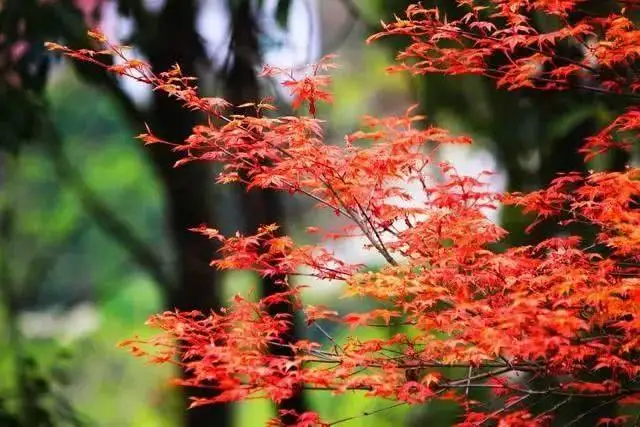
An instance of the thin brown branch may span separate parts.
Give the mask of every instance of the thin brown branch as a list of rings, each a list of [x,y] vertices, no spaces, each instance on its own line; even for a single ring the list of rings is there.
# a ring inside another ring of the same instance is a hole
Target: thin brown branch
[[[479,426],[490,420],[496,416],[508,410],[512,407],[520,403],[531,396],[532,395],[524,395],[510,403],[499,409],[486,416],[485,418],[476,424],[476,426]]]
[[[329,423],[328,425],[331,426],[354,420],[360,418],[373,415],[382,412],[402,406],[407,404],[404,402],[400,402],[385,407],[369,411],[366,411],[354,416],[346,417]]]
[[[562,426],[564,427],[569,427],[576,424],[582,419],[590,414],[595,412],[600,409],[608,405],[616,402],[621,399],[625,395],[621,395],[613,398],[609,400],[605,401],[600,404],[595,406],[579,415],[575,418],[567,423]]]

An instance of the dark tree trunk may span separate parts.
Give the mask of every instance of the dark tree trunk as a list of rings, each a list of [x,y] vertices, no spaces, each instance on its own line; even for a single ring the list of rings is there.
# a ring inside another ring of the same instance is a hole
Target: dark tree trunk
[[[232,34],[229,66],[225,74],[225,86],[226,98],[236,106],[248,102],[254,102],[260,99],[260,90],[256,74],[256,67],[260,59],[260,54],[257,35],[259,30],[258,25],[252,13],[249,1],[245,0],[238,2],[228,2],[232,13]],[[274,223],[282,224],[285,218],[282,202],[275,191],[267,190],[255,190],[248,192],[243,192],[240,202],[247,232],[254,232],[259,226]],[[284,278],[271,277],[262,279],[261,284],[263,296],[269,296],[284,290],[282,283]],[[277,408],[281,410],[293,410],[299,413],[305,412],[305,402],[302,394],[298,393],[290,399],[283,401]],[[282,303],[271,306],[270,314],[286,313],[294,316],[291,304],[287,303]],[[271,349],[272,353],[282,356],[291,356],[291,351],[281,346]],[[287,336],[283,337],[285,343],[296,341],[295,327],[292,327]],[[288,425],[292,420],[285,416],[282,420]],[[247,114],[246,109],[242,113]]]
[[[210,167],[204,163],[192,163],[176,169],[172,167],[178,157],[165,147],[151,147],[149,154],[162,180],[166,193],[169,229],[174,243],[177,279],[177,285],[166,291],[168,309],[199,310],[205,313],[222,305],[215,289],[220,275],[208,265],[216,250],[210,241],[187,229],[205,223],[210,224],[214,221],[214,208],[210,199],[210,190],[212,182]],[[179,64],[185,75],[196,76],[196,65],[205,55],[195,27],[197,12],[196,0],[168,0],[164,8],[157,18],[155,38],[147,44],[145,51],[155,72],[169,70],[175,63]],[[190,134],[196,119],[195,115],[185,109],[174,99],[169,99],[164,93],[156,93],[150,113],[151,126],[160,137],[170,141],[181,142]],[[184,422],[185,427],[224,427],[232,425],[229,408],[224,405],[206,405],[186,411]],[[204,397],[203,391],[190,389],[184,394]]]

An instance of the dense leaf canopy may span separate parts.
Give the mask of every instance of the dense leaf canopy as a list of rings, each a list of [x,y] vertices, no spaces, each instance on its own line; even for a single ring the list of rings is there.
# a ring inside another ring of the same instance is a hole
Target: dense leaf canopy
[[[179,67],[155,74],[145,62],[127,58],[125,48],[111,45],[100,33],[91,34],[99,48],[95,51],[73,49],[50,43],[49,48],[147,83],[208,117],[185,142],[163,141],[150,130],[139,137],[147,144],[166,144],[184,155],[179,164],[196,160],[223,164],[218,181],[305,195],[351,223],[342,230],[330,233],[314,227],[309,230],[331,239],[363,235],[388,263],[377,272],[343,261],[321,246],[300,246],[278,231],[278,225],[266,224],[251,235],[224,236],[205,225],[193,230],[221,243],[220,255],[211,265],[220,269],[247,269],[281,279],[282,292],[254,301],[237,295],[230,306],[218,312],[167,312],[154,316],[148,323],[164,332],[149,341],[128,340],[124,345],[156,362],[184,364],[190,375],[179,384],[214,389],[212,397],[193,400],[198,405],[263,397],[279,402],[302,390],[328,390],[338,395],[352,390],[414,406],[437,398],[457,402],[465,411],[458,425],[538,426],[548,424],[559,407],[573,396],[634,406],[640,403],[640,281],[638,277],[640,238],[639,169],[633,167],[617,172],[570,173],[557,177],[547,188],[527,194],[494,194],[486,188],[485,175],[463,177],[450,162],[433,162],[433,154],[442,144],[470,144],[471,139],[434,126],[423,126],[412,108],[399,117],[364,117],[362,129],[347,135],[342,146],[325,142],[325,124],[316,114],[316,104],[331,101],[329,71],[333,65],[331,56],[310,67],[301,79],[288,70],[267,67],[263,74],[283,76],[301,114],[281,117],[268,99],[234,107],[223,99],[199,97],[193,78],[183,75]],[[633,100],[640,97],[640,76],[636,73],[640,36],[632,18],[637,1],[618,1],[614,12],[571,19],[583,0],[456,0],[468,12],[451,21],[438,10],[415,5],[368,40],[384,37],[405,37],[410,41],[389,71],[482,75],[506,90],[589,91],[630,99],[628,110],[583,145],[587,160],[613,147],[629,149],[640,125],[640,114]],[[565,225],[576,221],[597,229],[593,243],[571,235],[554,236],[536,245],[496,251],[491,247],[508,233],[485,216],[500,203],[516,205],[542,219],[557,218]],[[347,297],[366,297],[379,302],[378,308],[364,313],[339,313],[329,307],[307,306],[301,300],[305,277],[345,282]],[[307,326],[322,331],[326,342],[299,341],[283,345],[282,336],[293,322],[289,314],[270,315],[270,305],[288,303],[306,316]],[[397,333],[379,339],[351,339],[339,344],[321,325],[330,322],[352,329],[392,327]],[[503,403],[498,409],[470,399],[469,389],[486,389]],[[561,403],[543,412],[534,412],[527,403],[540,396],[561,396]],[[349,419],[325,421],[316,413],[297,414],[297,426],[334,425]],[[558,25],[542,32],[530,23],[532,14],[548,15]],[[269,350],[280,345],[291,346],[292,355],[278,356]],[[558,45],[578,46],[579,55],[563,56]],[[415,183],[421,190],[419,198],[409,193],[403,183]],[[103,59],[116,54],[126,60],[115,67]],[[625,422],[625,417],[602,419],[607,425]],[[231,114],[232,107],[247,110],[247,115]]]

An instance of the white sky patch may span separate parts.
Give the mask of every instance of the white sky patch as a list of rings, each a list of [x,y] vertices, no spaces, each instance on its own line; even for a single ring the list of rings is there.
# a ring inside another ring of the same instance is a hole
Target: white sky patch
[[[278,0],[264,0],[260,9],[257,13],[257,19],[260,33],[258,35],[264,63],[259,68],[266,64],[276,67],[297,69],[314,62],[320,58],[322,46],[321,25],[317,0],[293,0],[290,5],[286,27],[282,27],[277,19],[277,13]],[[197,30],[204,40],[206,53],[213,66],[219,70],[226,65],[230,67],[232,63],[228,61],[231,31],[231,19],[227,5],[227,0],[202,0],[201,9],[197,21]],[[277,84],[278,95],[285,99],[291,99],[288,91]],[[256,8],[258,3],[253,3]]]
[[[221,68],[225,63],[229,54],[229,50],[231,31],[231,19],[227,5],[227,0],[201,0],[200,7],[196,22],[196,28],[198,32],[203,39],[205,44],[205,52],[215,68]]]
[[[494,175],[482,177],[481,181],[487,183],[487,191],[494,192],[503,192],[506,188],[507,177],[503,171],[499,171],[497,163],[493,155],[486,149],[464,145],[452,144],[442,144],[439,149],[438,159],[434,159],[435,162],[445,160],[452,164],[460,176],[476,177],[484,171],[492,171]],[[385,262],[381,254],[374,249],[365,249],[364,247],[369,241],[364,237],[352,237],[326,243],[328,249],[335,252],[336,257],[350,263],[363,263],[369,265],[379,265]],[[401,185],[412,198],[408,201],[394,201],[400,206],[418,206],[427,201],[419,183],[410,183],[400,184],[396,182],[394,185]],[[481,211],[491,222],[498,223],[500,214],[499,209],[485,209]],[[399,229],[407,228],[399,223]]]
[[[495,174],[482,177],[481,181],[488,183],[487,191],[502,193],[506,190],[507,178],[505,172],[498,169],[498,165],[495,158],[491,152],[485,149],[475,146],[449,144],[451,145],[443,144],[440,148],[440,159],[450,162],[461,176],[467,176],[476,177],[484,171],[489,171]],[[483,214],[494,223],[499,223],[499,210],[483,209]]]
[[[166,0],[145,0],[144,3],[147,10],[153,13],[156,13],[160,11],[164,6],[166,2]]]
[[[130,18],[121,16],[118,12],[118,7],[115,1],[108,1],[103,6],[102,13],[103,19],[101,24],[102,30],[109,41],[119,43],[131,36],[135,28],[134,21]],[[138,106],[146,107],[150,104],[152,97],[152,89],[146,84],[125,76],[116,76],[123,90],[133,101]],[[132,59],[147,60],[139,50],[134,47],[126,51],[128,58]],[[146,4],[152,3],[156,7],[162,5],[163,1],[150,1]],[[125,62],[122,58],[115,57],[114,60],[115,64],[121,64]]]
[[[321,26],[317,0],[292,0],[285,29],[278,23],[276,15],[278,0],[263,0],[261,8],[257,12],[257,20],[260,28],[259,39],[263,55],[263,64],[259,64],[259,69],[265,64],[285,68],[297,68],[318,60],[321,53]],[[227,5],[227,0],[201,0],[196,22],[196,28],[203,40],[206,54],[215,69],[219,70],[228,63],[231,31],[231,19]],[[103,6],[102,30],[110,41],[119,42],[130,37],[136,27],[132,19],[119,15],[116,1],[108,1]],[[134,101],[137,105],[146,106],[151,102],[152,90],[146,85],[126,77],[119,77],[119,81],[123,89]],[[145,4],[148,11],[158,13],[164,5],[166,0],[146,0]],[[147,60],[138,49],[133,48],[129,51],[130,57],[142,60]],[[291,98],[288,92],[278,85],[279,95],[286,99]],[[123,63],[122,59],[116,58],[116,63]]]

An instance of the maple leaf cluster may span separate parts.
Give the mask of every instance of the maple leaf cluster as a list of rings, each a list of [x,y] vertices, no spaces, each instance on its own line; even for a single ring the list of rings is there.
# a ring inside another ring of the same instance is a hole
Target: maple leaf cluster
[[[147,341],[129,340],[122,345],[158,363],[181,363],[189,373],[178,384],[213,389],[212,397],[195,399],[193,406],[265,397],[278,403],[303,390],[328,390],[337,395],[353,390],[411,406],[439,399],[455,402],[466,410],[458,425],[540,426],[548,424],[562,403],[540,414],[526,404],[539,396],[578,397],[630,405],[640,404],[640,195],[640,169],[631,167],[621,172],[571,173],[557,177],[547,188],[524,194],[495,194],[485,184],[486,174],[464,177],[451,163],[434,161],[434,151],[443,144],[470,144],[470,139],[427,124],[411,107],[404,115],[380,118],[364,117],[362,129],[347,135],[342,145],[326,143],[324,122],[316,116],[318,102],[329,102],[331,57],[309,67],[307,76],[297,78],[287,70],[267,67],[264,74],[281,76],[294,97],[295,108],[306,104],[306,113],[279,117],[269,99],[234,107],[223,99],[199,97],[195,79],[183,75],[179,67],[157,74],[141,61],[128,59],[113,67],[100,60],[105,54],[126,57],[126,51],[93,32],[99,50],[79,51],[51,43],[49,48],[146,83],[208,117],[183,143],[164,141],[149,130],[138,137],[148,144],[167,144],[183,156],[177,165],[193,161],[217,162],[223,166],[217,181],[304,195],[350,223],[340,233],[326,233],[314,226],[310,231],[334,238],[361,236],[387,263],[376,272],[340,259],[321,245],[298,245],[273,224],[265,224],[253,234],[226,236],[205,225],[192,230],[221,243],[220,254],[211,267],[226,270],[244,269],[280,279],[282,291],[256,301],[236,296],[227,308],[206,313],[170,311],[153,316],[148,323],[163,332]],[[479,74],[496,80],[498,86],[513,90],[527,88],[543,90],[590,90],[633,99],[640,88],[638,73],[632,73],[640,44],[639,33],[628,14],[636,2],[619,1],[619,9],[604,16],[574,17],[581,0],[456,0],[464,13],[460,19],[447,19],[437,10],[410,5],[404,18],[383,26],[382,33],[370,37],[406,36],[412,43],[398,55],[399,64],[391,68],[415,73]],[[597,230],[595,240],[588,245],[578,236],[556,236],[531,246],[513,247],[501,252],[490,249],[508,233],[488,219],[485,212],[501,203],[517,205],[541,219],[585,223]],[[376,300],[378,308],[360,313],[340,313],[332,308],[303,304],[304,278],[346,282],[346,296]],[[634,142],[640,123],[637,107],[631,107],[585,144],[585,153],[591,155]],[[327,340],[287,342],[284,338],[294,319],[288,314],[271,314],[270,306],[286,303],[305,315],[307,327],[319,329]],[[470,389],[489,389],[504,405],[494,412],[468,398]],[[531,13],[553,16],[559,27],[542,33],[531,24]],[[357,339],[355,330],[393,326],[394,333],[385,338]],[[321,325],[331,323],[355,331],[353,337],[339,344]],[[299,427],[333,425],[312,412],[293,415]],[[581,56],[569,58],[556,53],[561,42],[581,46]],[[418,198],[410,194],[403,183],[415,184],[421,190]],[[626,421],[621,417],[602,419],[602,424],[613,425]],[[275,355],[272,348],[289,346],[287,355]],[[282,419],[273,419],[271,425],[282,425]],[[230,114],[247,108],[248,114]]]
[[[398,63],[388,68],[391,72],[408,71],[415,75],[430,73],[439,73],[449,75],[479,75],[495,80],[498,87],[510,90],[522,89],[557,90],[576,89],[640,100],[640,76],[636,71],[640,55],[640,32],[633,21],[633,14],[640,4],[635,0],[614,1],[614,9],[596,14],[579,9],[587,0],[491,0],[454,0],[461,12],[457,19],[448,18],[437,8],[425,8],[418,4],[408,7],[405,18],[396,17],[395,22],[383,23],[383,31],[368,38],[369,42],[383,37],[402,36],[410,39],[410,44],[397,55]],[[629,138],[614,138],[615,134],[638,133],[638,107],[633,106],[610,126],[588,140],[583,148],[587,160],[613,147],[630,148]],[[545,20],[545,29],[541,31],[539,22]]]

